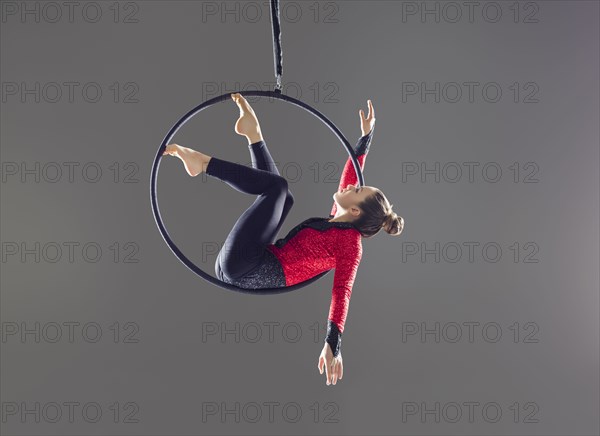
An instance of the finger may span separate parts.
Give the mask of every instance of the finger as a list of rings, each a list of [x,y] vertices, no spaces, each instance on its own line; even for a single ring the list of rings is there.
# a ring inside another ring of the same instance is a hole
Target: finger
[[[333,359],[332,363],[331,374],[332,375],[331,380],[332,384],[335,385],[337,381],[337,368],[338,364],[337,359]]]
[[[343,364],[340,364],[340,366],[339,370],[340,374],[339,378],[342,379],[343,377]]]
[[[364,111],[361,109],[359,112],[359,114],[361,118],[362,119],[366,118],[364,116]]]
[[[326,376],[326,384],[329,385],[330,385],[331,381],[331,370],[330,365],[325,364]]]
[[[369,105],[369,116],[374,118],[375,114],[372,102],[371,100],[368,101]]]
[[[323,374],[323,370],[324,358],[320,356],[318,364],[318,368],[320,372],[320,374]]]

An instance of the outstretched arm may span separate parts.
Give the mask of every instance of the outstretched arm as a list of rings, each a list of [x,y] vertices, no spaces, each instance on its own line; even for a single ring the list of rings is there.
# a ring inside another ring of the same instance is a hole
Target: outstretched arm
[[[338,192],[340,192],[350,184],[357,185],[358,179],[351,157],[348,157],[347,159],[340,178],[340,182],[338,188]],[[362,136],[354,149],[362,172],[363,170],[373,134],[373,129],[369,134]],[[337,205],[334,200],[329,217],[334,217],[337,212]]]
[[[336,249],[336,262],[332,293],[327,325],[327,335],[325,340],[331,348],[334,358],[339,354],[341,345],[341,336],[343,332],[348,312],[351,295],[353,286],[362,256],[362,250],[361,235],[357,233],[344,234],[344,238],[340,240]]]
[[[324,368],[326,373],[326,384],[336,384],[338,379],[343,379],[343,361],[340,349],[341,345],[341,338],[348,312],[348,308],[354,282],[359,264],[362,257],[362,250],[361,235],[355,232],[349,233],[344,232],[336,245],[336,261],[334,283],[331,302],[327,324],[327,333],[324,345],[318,360],[318,370],[322,375]]]
[[[361,120],[361,129],[363,136],[358,140],[357,144],[354,148],[355,153],[361,169],[363,172],[366,159],[372,139],[374,129],[375,119],[373,106],[371,100],[368,100],[369,106],[369,113],[366,118],[362,109],[358,112]],[[338,192],[340,192],[351,184],[356,185],[358,182],[358,178],[351,158],[348,157],[342,172],[338,188]],[[337,212],[337,205],[334,200],[329,217],[334,217]]]

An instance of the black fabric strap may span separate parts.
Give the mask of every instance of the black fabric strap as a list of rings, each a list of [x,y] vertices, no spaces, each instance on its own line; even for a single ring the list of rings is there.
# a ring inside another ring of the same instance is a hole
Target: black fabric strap
[[[359,140],[355,148],[354,149],[355,153],[357,156],[365,154],[367,154],[369,150],[373,135],[374,130],[374,126],[367,135],[362,136]]]
[[[341,337],[342,335],[339,330],[335,322],[328,320],[327,329],[327,333],[325,341],[329,344],[335,358],[340,353],[341,345]]]
[[[272,33],[273,37],[274,56],[275,66],[275,76],[278,80],[276,89],[280,89],[281,80],[282,72],[282,56],[281,33],[279,13],[279,0],[271,0]]]

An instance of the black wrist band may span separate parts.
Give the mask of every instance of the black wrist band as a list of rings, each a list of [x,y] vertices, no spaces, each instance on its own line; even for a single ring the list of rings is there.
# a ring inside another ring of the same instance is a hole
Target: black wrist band
[[[329,344],[332,351],[334,357],[337,357],[340,351],[341,345],[341,337],[342,335],[339,330],[335,322],[328,320],[327,327],[327,333],[325,341]]]
[[[374,128],[366,135],[363,135],[359,140],[357,145],[354,150],[356,155],[359,156],[368,153],[373,134]]]

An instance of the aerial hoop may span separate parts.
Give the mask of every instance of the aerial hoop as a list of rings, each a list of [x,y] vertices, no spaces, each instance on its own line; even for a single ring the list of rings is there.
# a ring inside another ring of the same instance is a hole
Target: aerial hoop
[[[162,142],[155,157],[151,172],[150,185],[150,192],[153,212],[156,223],[165,241],[178,259],[191,270],[205,280],[221,288],[248,294],[275,294],[289,292],[307,286],[330,272],[331,270],[325,271],[307,280],[291,286],[274,288],[248,289],[239,287],[222,281],[205,272],[186,257],[171,239],[161,217],[157,196],[157,176],[164,150],[181,127],[195,115],[205,109],[218,103],[231,99],[231,93],[227,93],[206,101],[186,113],[169,131]],[[309,112],[329,127],[341,142],[352,161],[360,186],[364,186],[364,177],[354,150],[344,135],[333,123],[317,110],[294,98],[283,94],[279,88],[272,91],[262,91],[254,90],[238,92],[245,97],[255,96],[262,97],[268,97],[288,102],[300,107]]]

